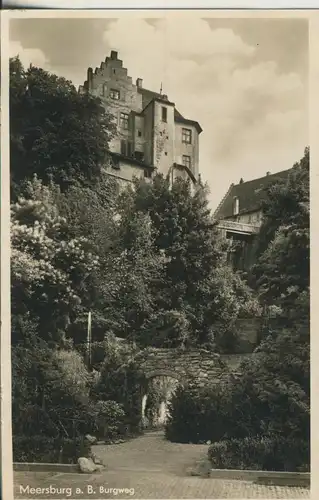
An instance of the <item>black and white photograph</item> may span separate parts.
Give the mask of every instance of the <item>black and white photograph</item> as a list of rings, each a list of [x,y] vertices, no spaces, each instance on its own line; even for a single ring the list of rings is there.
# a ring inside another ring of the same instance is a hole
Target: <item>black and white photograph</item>
[[[10,176],[10,258],[12,438],[14,499],[107,499],[310,498],[310,246],[309,17],[306,12],[261,12],[165,11],[117,11],[15,13],[8,17],[8,65]]]

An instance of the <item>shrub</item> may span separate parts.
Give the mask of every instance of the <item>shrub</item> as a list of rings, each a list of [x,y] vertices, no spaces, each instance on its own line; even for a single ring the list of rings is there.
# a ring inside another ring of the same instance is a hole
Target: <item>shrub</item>
[[[141,395],[141,386],[143,379],[138,367],[134,360],[134,356],[137,351],[135,346],[110,336],[105,342],[105,358],[102,365],[99,377],[92,390],[92,397],[97,401],[114,401],[121,405],[125,413],[124,424],[130,432],[134,433],[139,431],[141,423],[141,410],[142,406]]]
[[[89,457],[91,452],[90,444],[83,438],[70,439],[61,437],[55,438],[40,435],[38,436],[13,436],[13,458],[14,462],[29,462],[52,463],[76,463],[79,457]]]
[[[125,413],[121,405],[113,401],[99,401],[94,404],[94,417],[97,434],[98,438],[108,439],[112,439],[122,434],[124,425]]]
[[[215,387],[199,387],[190,384],[185,387],[178,387],[173,396],[169,405],[169,415],[166,425],[166,436],[170,441],[187,443],[188,442],[196,443],[209,441],[215,441],[226,437],[231,429],[231,423],[228,418],[229,396],[228,387],[220,385]]]
[[[310,451],[309,442],[304,440],[293,440],[288,438],[275,436],[257,436],[255,437],[248,437],[241,439],[234,439],[226,440],[214,443],[209,447],[208,455],[213,468],[220,469],[234,469],[282,471],[309,471]]]

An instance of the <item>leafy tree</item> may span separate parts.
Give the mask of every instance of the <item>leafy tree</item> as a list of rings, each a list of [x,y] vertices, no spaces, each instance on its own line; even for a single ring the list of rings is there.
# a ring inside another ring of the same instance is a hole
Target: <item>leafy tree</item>
[[[100,370],[100,375],[95,384],[92,390],[92,396],[95,401],[114,401],[121,405],[125,414],[124,423],[129,431],[135,432],[140,429],[141,421],[141,409],[142,405],[141,396],[141,386],[144,382],[143,374],[140,371],[135,359],[138,349],[136,345],[117,338],[113,335],[109,335],[104,341],[105,353],[105,357]]]
[[[11,205],[11,243],[12,247],[11,286],[13,326],[12,335],[13,343],[26,341],[22,336],[21,326],[28,319],[37,324],[37,334],[42,338],[58,344],[63,340],[67,326],[77,312],[86,292],[82,285],[84,277],[94,271],[99,265],[98,257],[91,252],[90,242],[85,237],[73,238],[68,238],[68,232],[67,221],[59,215],[54,201],[58,191],[53,184],[49,187],[43,185],[37,178],[27,184],[28,197],[19,199],[16,203]],[[19,326],[18,318],[23,319]]]
[[[267,241],[267,246],[261,254],[253,271],[253,277],[261,299],[265,305],[279,307],[284,315],[296,317],[300,311],[296,309],[296,301],[302,300],[302,295],[309,292],[310,235],[309,224],[309,214],[310,210],[309,197],[309,149],[305,149],[305,156],[293,168],[286,183],[276,185],[269,189],[269,196],[264,205],[265,219],[261,229],[261,249]],[[310,315],[304,309],[303,314]]]
[[[123,221],[127,224],[132,213],[142,213],[149,217],[150,230],[153,238],[152,249],[155,255],[162,255],[163,269],[159,277],[150,286],[156,306],[141,327],[139,339],[143,344],[172,346],[202,343],[211,344],[214,337],[214,328],[218,322],[223,324],[226,330],[233,329],[235,320],[245,307],[255,307],[250,291],[240,277],[232,272],[225,259],[226,242],[221,239],[212,219],[207,200],[205,187],[199,186],[192,195],[190,184],[178,178],[170,187],[169,180],[158,174],[151,184],[141,181],[136,181],[135,190],[124,193],[119,210]],[[135,230],[130,230],[127,237],[123,240],[125,245],[130,245],[135,236]]]
[[[113,133],[112,119],[98,99],[86,93],[81,95],[70,82],[40,68],[31,66],[25,71],[18,57],[10,59],[10,103],[11,181],[12,195],[15,199],[22,192],[19,186],[24,179],[31,180],[35,173],[46,183],[52,178],[63,190],[74,184],[91,185],[100,175],[101,167],[107,160],[106,152]]]
[[[285,227],[293,224],[305,227],[309,226],[309,163],[310,149],[306,148],[302,159],[294,165],[288,177],[288,181],[284,180],[279,181],[269,186],[265,190],[265,196],[262,203],[263,217],[263,223],[258,237],[257,256],[261,256],[275,236],[280,227]]]

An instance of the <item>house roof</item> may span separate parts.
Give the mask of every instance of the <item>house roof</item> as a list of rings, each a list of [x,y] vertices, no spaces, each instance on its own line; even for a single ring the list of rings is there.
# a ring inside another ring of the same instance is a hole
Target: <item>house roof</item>
[[[233,216],[233,206],[234,198],[239,198],[239,215],[242,214],[252,212],[260,209],[262,200],[266,197],[265,193],[263,193],[263,189],[279,181],[287,179],[291,169],[283,171],[274,174],[270,174],[260,178],[237,184],[231,184],[226,194],[220,203],[214,214],[214,218],[219,219],[229,218]]]
[[[138,87],[138,91],[142,96],[142,104],[143,110],[152,100],[157,99],[163,101],[163,94],[158,93],[147,89],[142,87]],[[175,107],[174,109],[174,115],[175,121],[180,122],[187,123],[196,126],[199,130],[199,134],[202,130],[198,122],[191,120],[186,119]]]
[[[160,99],[163,100],[163,95],[159,93],[146,89],[147,88],[138,87],[138,91],[142,96],[142,104],[143,110],[152,100],[156,99]],[[183,118],[183,116],[179,113],[177,109],[175,107],[174,114],[175,114],[175,118],[178,117]]]

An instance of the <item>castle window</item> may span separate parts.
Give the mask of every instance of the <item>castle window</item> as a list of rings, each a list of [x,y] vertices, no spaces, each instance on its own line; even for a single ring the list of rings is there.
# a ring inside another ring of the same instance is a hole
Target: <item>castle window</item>
[[[142,134],[141,130],[138,130],[138,137],[141,137],[142,135]]]
[[[122,140],[121,141],[121,153],[122,155],[127,157],[131,157],[133,153],[132,143],[130,141]]]
[[[163,122],[167,122],[167,109],[166,107],[162,107],[162,120]]]
[[[120,115],[120,127],[125,130],[128,130],[129,128],[129,115],[121,112]]]
[[[192,131],[189,129],[183,128],[182,131],[182,143],[191,144],[192,140]]]
[[[106,97],[107,97],[107,84],[104,84],[103,87],[103,96]]]
[[[239,199],[238,197],[234,197],[233,204],[233,215],[238,215],[239,213]]]
[[[189,168],[190,170],[191,166],[191,157],[186,155],[183,155],[182,160],[184,166]]]
[[[110,89],[110,98],[114,100],[119,100],[120,98],[120,93],[119,91],[114,89]]]

